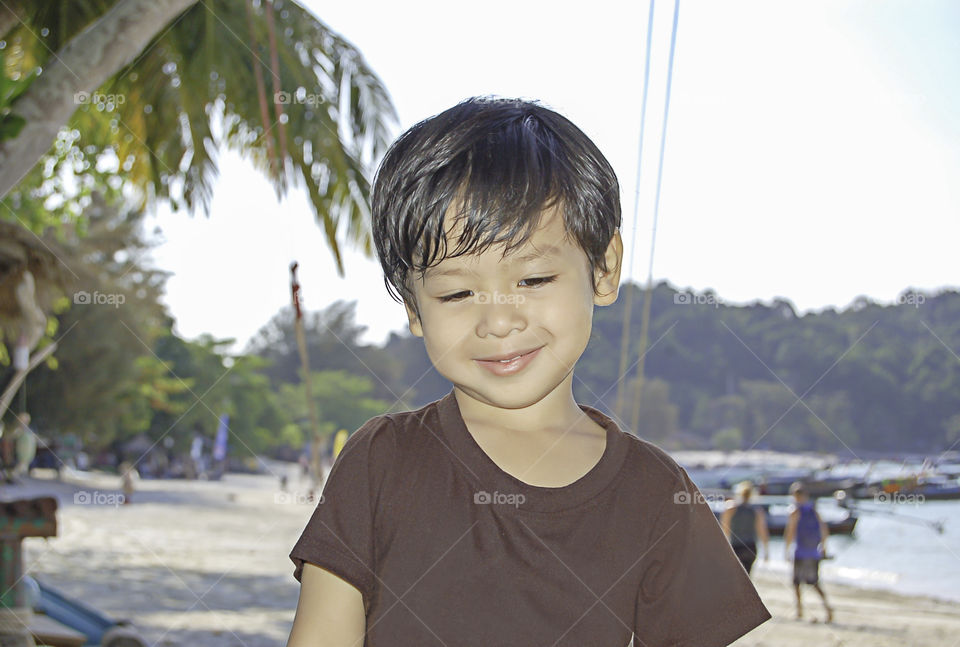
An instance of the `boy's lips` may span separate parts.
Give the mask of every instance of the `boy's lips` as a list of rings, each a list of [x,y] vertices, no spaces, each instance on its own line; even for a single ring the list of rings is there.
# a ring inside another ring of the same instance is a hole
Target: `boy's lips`
[[[474,358],[478,361],[498,361],[511,359],[528,354],[543,347],[535,347],[522,350],[513,351],[491,356],[479,358]]]
[[[498,356],[504,360],[502,361],[496,359],[490,360],[476,359],[477,364],[491,373],[498,376],[508,376],[516,374],[524,370],[534,359],[542,348],[542,346],[526,351],[519,351]]]

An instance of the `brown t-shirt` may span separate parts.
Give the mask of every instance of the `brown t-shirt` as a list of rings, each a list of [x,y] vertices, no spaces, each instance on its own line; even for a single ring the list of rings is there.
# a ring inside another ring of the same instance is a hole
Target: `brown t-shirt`
[[[367,618],[365,647],[498,646],[626,647],[635,632],[637,647],[724,647],[770,617],[712,513],[683,469],[661,449],[619,429],[612,419],[590,406],[578,406],[607,431],[606,447],[598,464],[574,483],[558,488],[530,486],[499,468],[469,434],[452,391],[418,410],[373,417],[349,438],[329,474],[322,497],[290,555],[299,582],[305,560],[350,581],[362,594]]]

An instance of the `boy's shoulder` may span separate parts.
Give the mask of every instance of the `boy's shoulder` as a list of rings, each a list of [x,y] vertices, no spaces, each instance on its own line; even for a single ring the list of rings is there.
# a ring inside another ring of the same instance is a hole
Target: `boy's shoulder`
[[[685,471],[670,454],[655,444],[623,429],[609,416],[601,411],[588,405],[580,405],[588,410],[592,417],[603,427],[614,430],[617,441],[626,445],[627,463],[625,467],[629,470],[641,472],[645,475],[663,483],[673,489],[677,486],[681,486],[689,481]]]
[[[648,463],[652,462],[655,469],[662,469],[665,474],[679,481],[684,479],[685,471],[683,467],[666,451],[651,441],[646,440],[623,431],[630,441],[636,445],[635,451]]]
[[[362,448],[369,452],[375,452],[379,454],[394,454],[422,437],[422,434],[411,433],[412,429],[431,429],[436,426],[436,407],[440,400],[436,400],[413,410],[386,413],[373,416],[351,434],[345,444],[343,450]]]
[[[666,451],[654,443],[627,432],[621,431],[630,445],[625,473],[625,477],[634,479],[642,483],[643,495],[664,502],[692,501],[695,497],[699,499],[699,491],[682,466]]]

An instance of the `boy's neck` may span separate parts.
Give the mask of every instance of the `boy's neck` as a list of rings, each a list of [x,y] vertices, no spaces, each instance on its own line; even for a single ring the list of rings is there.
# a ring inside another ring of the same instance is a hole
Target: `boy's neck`
[[[577,404],[572,394],[572,371],[561,384],[541,398],[518,408],[511,408],[498,404],[493,397],[488,397],[481,393],[454,386],[454,392],[458,407],[465,423],[489,427],[511,432],[522,433],[564,432],[574,426],[582,425],[587,417]]]

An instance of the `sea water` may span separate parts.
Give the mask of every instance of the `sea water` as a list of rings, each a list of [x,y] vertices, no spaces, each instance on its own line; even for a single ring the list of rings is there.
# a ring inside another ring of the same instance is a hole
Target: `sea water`
[[[912,503],[876,503],[871,500],[853,502],[861,511],[853,536],[833,535],[827,540],[827,553],[834,558],[821,562],[820,571],[823,580],[867,587],[888,589],[899,593],[924,595],[960,602],[960,501],[931,501]],[[774,571],[781,570],[789,581],[792,565],[783,561],[784,548],[782,538],[770,539],[771,563],[764,567]],[[824,517],[835,516],[839,511],[833,500],[821,499],[816,505]],[[922,522],[943,522],[943,534]]]

